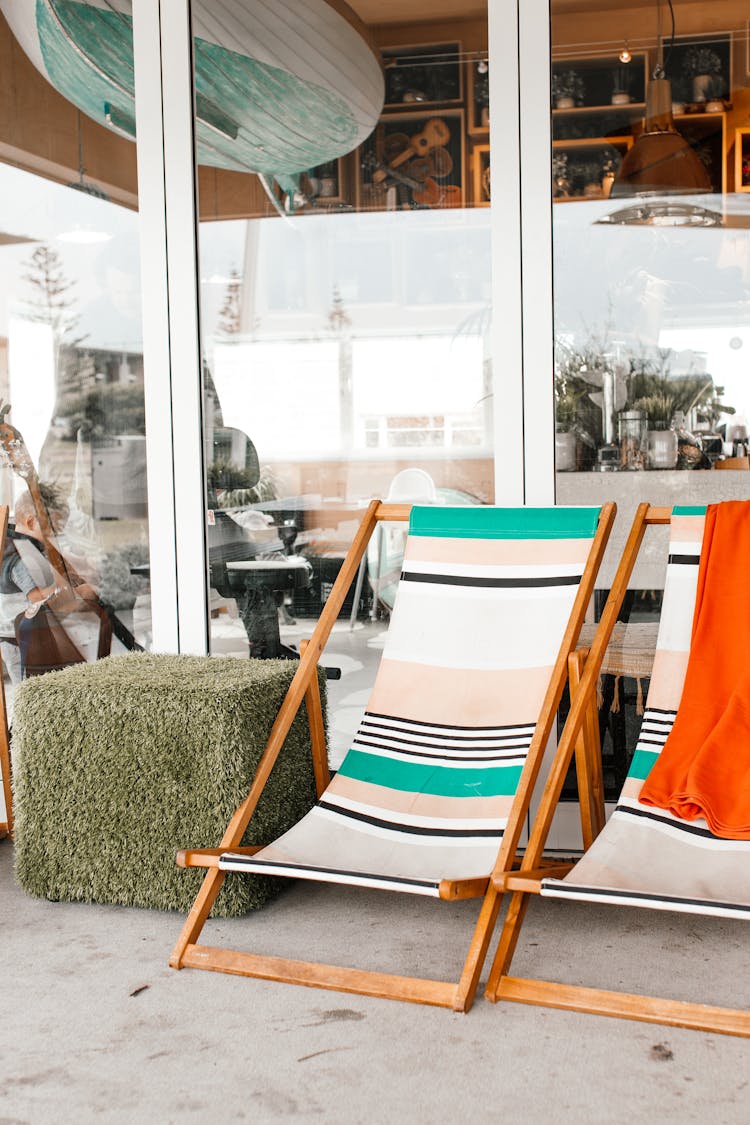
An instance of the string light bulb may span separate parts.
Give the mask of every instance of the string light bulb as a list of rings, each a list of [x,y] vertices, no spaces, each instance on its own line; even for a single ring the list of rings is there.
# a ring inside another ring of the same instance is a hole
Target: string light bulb
[[[632,56],[629,50],[627,39],[625,44],[619,54],[618,58],[621,63],[626,64],[632,61]]]

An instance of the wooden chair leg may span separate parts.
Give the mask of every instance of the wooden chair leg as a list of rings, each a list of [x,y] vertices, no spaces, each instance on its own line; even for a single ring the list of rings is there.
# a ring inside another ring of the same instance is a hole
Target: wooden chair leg
[[[305,694],[305,698],[311,742],[311,750],[317,795],[319,799],[330,783],[330,775],[323,713],[319,682],[316,674],[310,678],[309,686]],[[304,639],[300,644],[300,652],[303,656],[310,641]]]
[[[575,747],[575,760],[584,851],[588,849],[604,826],[605,818],[603,785],[597,711],[595,697],[592,693]],[[579,689],[581,676],[588,650],[582,649],[570,654],[569,662],[569,681],[571,704]]]

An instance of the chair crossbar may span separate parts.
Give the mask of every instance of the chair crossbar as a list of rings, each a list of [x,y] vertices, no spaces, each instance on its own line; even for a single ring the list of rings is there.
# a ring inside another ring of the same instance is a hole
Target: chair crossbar
[[[231,974],[369,996],[412,1001],[418,1003],[448,1008],[454,1008],[457,989],[455,983],[408,977],[316,963],[292,960],[200,945],[188,945],[182,959],[183,966],[224,972]]]
[[[496,994],[489,998],[550,1007],[698,1030],[710,1031],[743,1037],[750,1036],[750,1013],[738,1010],[654,997],[568,985],[550,981],[503,976]]]

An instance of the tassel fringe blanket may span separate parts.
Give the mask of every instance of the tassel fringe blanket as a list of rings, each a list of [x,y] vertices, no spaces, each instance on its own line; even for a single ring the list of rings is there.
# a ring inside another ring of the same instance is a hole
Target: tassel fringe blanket
[[[713,834],[724,839],[750,839],[750,558],[750,502],[733,501],[708,506],[699,571],[692,636],[683,694],[674,726],[640,793],[641,804],[662,808],[687,821],[704,818]]]

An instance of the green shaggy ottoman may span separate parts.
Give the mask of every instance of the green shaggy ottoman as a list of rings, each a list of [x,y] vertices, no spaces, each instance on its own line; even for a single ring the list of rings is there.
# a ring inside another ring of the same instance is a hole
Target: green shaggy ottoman
[[[244,799],[272,725],[297,665],[295,661],[189,657],[139,653],[114,657],[29,679],[18,687],[14,703],[13,732],[16,873],[20,885],[30,894],[55,900],[83,901],[188,911],[205,872],[175,867],[175,852],[182,847],[217,847],[236,806]],[[316,801],[306,709],[302,704],[243,842],[247,844],[267,843],[296,822]],[[244,875],[228,877],[213,909],[214,916],[237,916],[262,905],[283,885],[280,880]],[[320,672],[321,693],[326,681]]]

